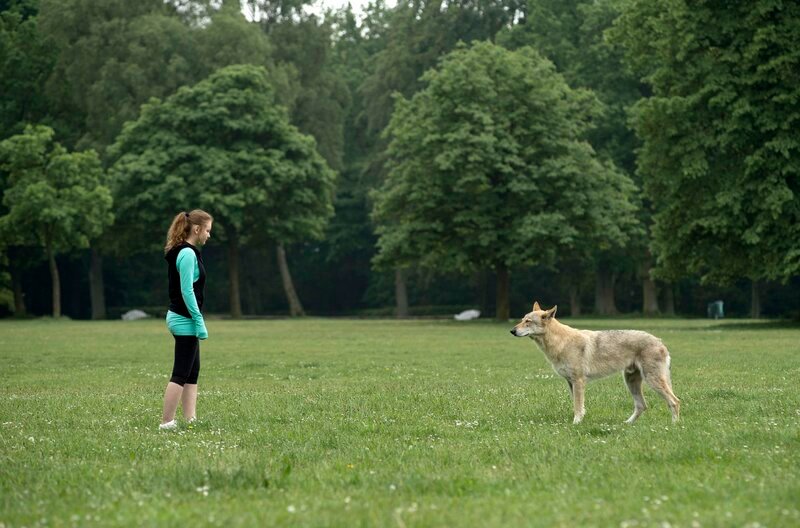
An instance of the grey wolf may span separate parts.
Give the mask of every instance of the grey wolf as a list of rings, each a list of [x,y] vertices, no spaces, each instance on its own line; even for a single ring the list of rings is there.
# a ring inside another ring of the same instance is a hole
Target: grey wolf
[[[665,400],[672,414],[672,422],[678,421],[680,414],[680,401],[672,391],[670,371],[670,353],[660,339],[646,332],[634,330],[591,331],[575,329],[556,320],[557,306],[545,311],[535,302],[531,311],[511,330],[511,334],[518,337],[528,336],[535,341],[557,373],[566,379],[573,400],[574,416],[573,424],[580,423],[585,415],[584,398],[585,385],[588,381],[607,376],[619,371],[623,372],[625,382],[634,400],[634,412],[625,422],[632,423],[648,408],[641,389],[643,380]]]

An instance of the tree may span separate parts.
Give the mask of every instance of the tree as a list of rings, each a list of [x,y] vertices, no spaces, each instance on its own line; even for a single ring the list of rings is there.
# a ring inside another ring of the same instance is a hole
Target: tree
[[[421,76],[429,69],[435,67],[440,57],[454,49],[459,42],[469,43],[478,40],[493,40],[499,30],[511,24],[518,14],[521,2],[517,0],[459,0],[447,2],[440,1],[403,0],[387,11],[382,2],[376,2],[367,19],[370,34],[376,33],[374,48],[367,64],[367,73],[359,88],[369,150],[364,164],[362,179],[372,189],[379,187],[386,178],[386,142],[381,138],[394,110],[393,93],[398,92],[408,99],[423,86]],[[395,286],[398,316],[407,314],[406,270],[399,268],[395,270]]]
[[[55,256],[79,248],[88,247],[90,239],[99,235],[114,220],[111,213],[112,201],[110,190],[104,184],[104,175],[96,152],[90,151],[70,153],[53,141],[54,131],[46,126],[27,126],[23,134],[13,136],[0,143],[0,169],[9,172],[9,185],[3,197],[3,203],[8,209],[8,213],[0,219],[0,239],[4,245],[37,245],[43,248],[49,262],[52,284],[53,317],[61,317],[60,281]]]
[[[518,24],[498,36],[498,43],[513,50],[523,46],[532,46],[553,62],[571,87],[591,89],[602,104],[602,112],[593,129],[588,132],[586,137],[601,158],[609,159],[640,186],[635,174],[635,150],[639,144],[628,122],[628,110],[642,95],[642,86],[637,77],[624,66],[623,53],[620,46],[608,41],[604,34],[620,14],[620,0],[528,0],[524,15]],[[623,252],[611,248],[589,252],[580,258],[560,263],[571,267],[577,275],[593,270],[595,278],[595,312],[602,314],[616,314],[617,310],[614,295],[614,282],[623,269],[641,269],[643,299],[650,300],[655,286],[649,276],[650,262],[644,229],[630,234],[631,239]],[[645,201],[639,209],[640,225],[647,226],[650,222],[649,203]],[[575,280],[570,280],[571,289],[575,288]],[[644,312],[647,308],[653,304],[644,303]],[[576,292],[571,297],[576,298],[580,295]]]
[[[39,6],[33,0],[19,0],[12,2],[0,2],[0,94],[0,140],[23,132],[27,123],[38,123],[55,125],[50,106],[50,102],[45,93],[45,84],[53,69],[57,55],[57,49],[49,38],[40,31],[37,15]],[[0,259],[0,266],[8,270],[14,301],[14,314],[23,317],[26,312],[21,275],[24,268],[31,263],[38,262],[38,257],[34,257],[35,250],[19,247],[5,247],[5,259]],[[0,171],[0,217],[8,212],[2,205],[2,192],[7,188],[6,175]]]
[[[348,87],[332,66],[332,24],[313,15],[299,15],[296,19],[262,24],[274,46],[273,57],[277,62],[291,65],[296,73],[295,97],[290,108],[290,120],[302,132],[314,136],[319,152],[333,169],[340,170],[342,165],[344,110],[349,105],[350,95]]]
[[[375,218],[380,222],[377,265],[400,265],[415,261],[434,270],[457,269],[465,272],[487,267],[497,272],[497,319],[507,320],[509,314],[508,295],[510,269],[515,266],[553,263],[560,252],[586,241],[624,243],[627,227],[635,222],[635,208],[629,198],[635,190],[630,180],[608,163],[600,163],[590,145],[580,139],[588,127],[597,103],[590,92],[570,89],[551,64],[530,47],[512,52],[490,43],[478,43],[469,48],[463,46],[446,56],[438,69],[429,71],[422,79],[428,85],[409,100],[400,98],[388,129],[391,140],[389,148],[390,170],[386,183],[376,194]]]
[[[239,247],[249,237],[266,237],[281,245],[322,236],[326,221],[330,217],[334,175],[316,151],[313,138],[302,134],[289,122],[286,109],[278,104],[266,68],[238,64],[221,69],[192,87],[185,87],[164,101],[155,99],[143,106],[139,119],[127,124],[110,151],[115,194],[119,201],[120,231],[132,237],[132,243],[147,239],[150,233],[164,231],[164,221],[177,211],[196,206],[209,211],[218,221],[229,255],[230,307],[232,316],[241,316],[238,262]],[[140,249],[155,248],[155,239],[150,247],[139,244]]]
[[[141,105],[153,97],[164,98],[174,93],[179,87],[200,81],[218,68],[233,64],[271,65],[271,48],[267,38],[256,25],[247,22],[238,8],[226,2],[218,10],[204,2],[165,2],[161,0],[145,0],[138,2],[108,1],[100,8],[91,0],[43,0],[40,18],[43,30],[61,49],[50,81],[48,92],[59,115],[65,116],[63,129],[68,132],[66,141],[81,148],[95,148],[105,160],[105,150],[121,130],[123,123],[136,118]],[[113,243],[104,239],[93,243],[89,276],[93,318],[105,318],[104,290],[101,253],[106,253]],[[273,84],[284,103],[292,100],[289,77],[285,69],[271,67]]]
[[[705,283],[726,284],[738,278],[786,280],[800,272],[800,140],[795,132],[800,115],[800,4],[767,0],[729,4],[705,0],[689,4],[682,0],[655,3],[631,0],[617,24],[612,36],[625,47],[628,62],[652,88],[653,96],[638,102],[634,109],[634,125],[643,142],[639,157],[639,170],[655,209],[653,233],[658,274],[663,277],[677,278],[697,273]],[[753,287],[753,306],[758,306],[757,287]]]

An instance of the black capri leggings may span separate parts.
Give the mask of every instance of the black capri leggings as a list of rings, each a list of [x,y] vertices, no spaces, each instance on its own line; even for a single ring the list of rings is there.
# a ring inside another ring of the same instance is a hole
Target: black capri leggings
[[[182,386],[185,384],[197,384],[200,367],[200,360],[199,339],[194,336],[173,336],[175,340],[175,355],[173,371],[170,381]]]

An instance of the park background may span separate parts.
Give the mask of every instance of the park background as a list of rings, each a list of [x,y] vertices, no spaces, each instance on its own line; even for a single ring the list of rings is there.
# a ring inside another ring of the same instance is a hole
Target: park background
[[[335,11],[300,0],[268,2],[8,0],[0,2],[0,140],[5,140],[0,167],[0,314],[7,316],[65,315],[77,319],[117,318],[132,307],[163,316],[167,299],[162,246],[169,220],[178,212],[200,206],[216,216],[214,237],[203,253],[210,276],[205,311],[237,317],[256,315],[443,315],[471,307],[502,320],[525,312],[533,299],[560,306],[561,314],[706,316],[709,301],[723,300],[727,316],[796,317],[800,312],[798,162],[798,7],[781,1],[733,2],[546,1],[380,2]]]
[[[532,0],[374,3],[332,12],[302,1],[0,0],[0,370],[0,526],[389,526],[799,526],[800,394],[797,390],[800,295],[800,137],[800,3],[780,1]],[[589,385],[586,420],[574,427],[566,385],[530,340],[510,337],[510,320],[528,311],[532,301],[559,305],[558,318],[579,329],[650,331],[670,348],[673,386],[682,403],[682,421],[672,424],[666,405],[648,390],[648,413],[629,427],[630,396],[616,375]],[[168,223],[177,213],[197,206],[215,215],[212,239],[202,251],[209,274],[198,421],[164,434],[157,425],[172,361],[172,341],[161,318],[119,320],[132,307],[162,317],[168,300],[163,248]],[[709,301],[724,300],[725,320],[706,319]],[[481,321],[453,321],[453,312],[479,307]]]

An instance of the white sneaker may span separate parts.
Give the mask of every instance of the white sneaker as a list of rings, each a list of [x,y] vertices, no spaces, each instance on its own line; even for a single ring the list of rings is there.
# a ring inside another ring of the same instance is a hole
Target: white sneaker
[[[187,420],[188,425],[189,424],[191,424],[197,421],[197,417],[195,416],[192,417]]]
[[[158,428],[162,431],[169,431],[177,429],[178,425],[176,420],[174,419],[169,422],[160,424]]]

